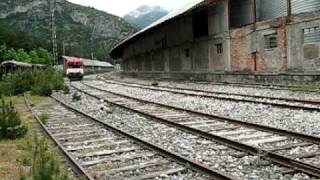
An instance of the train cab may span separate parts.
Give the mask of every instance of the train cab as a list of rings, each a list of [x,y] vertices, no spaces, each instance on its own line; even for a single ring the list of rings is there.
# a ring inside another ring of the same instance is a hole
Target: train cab
[[[82,59],[81,58],[77,58],[69,57],[68,58],[64,58],[64,72],[67,77],[71,80],[82,80],[82,79],[84,75],[84,63]]]

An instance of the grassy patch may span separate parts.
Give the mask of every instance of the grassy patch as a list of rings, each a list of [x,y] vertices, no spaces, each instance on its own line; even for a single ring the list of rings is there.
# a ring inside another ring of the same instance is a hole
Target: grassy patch
[[[290,86],[289,89],[290,91],[297,92],[307,92],[320,93],[320,85],[301,85],[297,86]]]
[[[48,179],[67,179],[67,174],[65,168],[61,165],[55,152],[45,144],[46,145],[45,150],[38,154],[39,146],[45,146],[40,144],[46,141],[43,139],[36,140],[37,135],[34,124],[35,122],[31,113],[29,113],[25,106],[23,97],[15,97],[5,98],[6,101],[12,101],[18,112],[20,116],[22,121],[29,129],[27,134],[22,138],[14,140],[0,140],[0,179],[11,179],[15,180],[22,179],[46,179],[52,175],[52,178]],[[49,100],[49,98],[36,96],[29,96],[30,100],[36,105],[44,103]],[[38,171],[37,168],[41,168]]]

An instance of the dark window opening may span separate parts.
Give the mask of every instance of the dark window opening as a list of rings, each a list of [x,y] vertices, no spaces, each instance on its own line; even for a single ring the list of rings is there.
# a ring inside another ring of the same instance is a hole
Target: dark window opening
[[[251,24],[253,23],[253,11],[252,13],[253,1],[251,0],[230,0],[230,24],[231,28],[236,28]]]
[[[264,36],[265,42],[265,49],[270,49],[277,48],[278,46],[277,34],[269,34],[271,35],[266,35]]]
[[[194,13],[192,19],[193,17],[193,37],[196,38],[205,37],[203,36],[208,36],[208,14],[207,9],[206,9],[199,12]]]
[[[220,44],[216,44],[217,54],[222,54],[223,52],[223,47],[221,43]]]
[[[190,57],[190,50],[189,49],[185,49],[185,55],[186,57]]]
[[[82,65],[80,64],[69,63],[68,66],[68,68],[73,69],[78,69],[82,67]]]
[[[320,42],[320,27],[314,27],[310,28],[307,28],[303,29],[304,37],[304,43],[313,43]]]

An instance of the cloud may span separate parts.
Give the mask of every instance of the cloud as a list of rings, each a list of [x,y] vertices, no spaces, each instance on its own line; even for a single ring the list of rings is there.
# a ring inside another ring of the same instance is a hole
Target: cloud
[[[107,12],[121,17],[131,11],[142,5],[158,5],[170,11],[178,8],[193,0],[68,0],[68,1],[86,6],[90,6],[100,10],[106,11]]]

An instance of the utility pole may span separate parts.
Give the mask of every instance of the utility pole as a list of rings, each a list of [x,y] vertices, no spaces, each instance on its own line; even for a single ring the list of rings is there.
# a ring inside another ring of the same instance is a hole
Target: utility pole
[[[53,65],[57,65],[58,63],[58,57],[57,40],[56,29],[55,18],[56,2],[56,0],[49,0],[50,2],[51,21],[51,26],[52,40],[51,38],[52,44],[53,61]]]
[[[93,39],[94,41],[93,37],[96,29],[96,25],[94,25],[93,28],[91,35],[90,41],[91,51],[91,59],[94,60],[94,55],[93,48],[94,50],[93,43]]]

